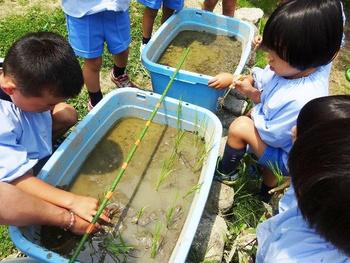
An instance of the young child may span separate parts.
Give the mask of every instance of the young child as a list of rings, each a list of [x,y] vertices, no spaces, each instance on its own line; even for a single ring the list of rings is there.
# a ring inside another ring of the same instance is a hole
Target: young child
[[[137,87],[130,80],[126,70],[128,59],[129,50],[128,48],[131,41],[129,12],[128,11],[130,0],[110,0],[88,1],[82,1],[62,0],[62,7],[66,17],[69,40],[76,54],[84,59],[83,75],[85,84],[88,90],[89,96],[88,109],[90,110],[102,99],[102,95],[100,83],[100,72],[102,64],[102,56],[104,48],[104,43],[107,43],[108,49],[112,56],[114,62],[114,66],[110,74],[111,80],[115,83],[118,88],[127,87]]]
[[[350,118],[350,95],[338,95],[334,96],[328,96],[314,99],[307,103],[301,110],[297,119],[296,125],[292,129],[292,138],[294,142],[298,136],[302,136],[306,131],[319,124],[325,122],[337,119]],[[281,213],[293,207],[297,206],[297,203],[293,186],[291,185],[279,202],[279,212]]]
[[[182,9],[184,5],[184,0],[139,0],[137,1],[145,6],[143,15],[142,28],[142,42],[140,48],[140,55],[144,47],[150,40],[152,35],[153,27],[155,19],[157,15],[158,11],[162,5],[162,12],[161,23],[163,24],[174,12]]]
[[[272,14],[266,24],[263,35],[262,46],[268,53],[269,64],[265,69],[253,68],[252,75],[246,77],[242,80],[235,80],[233,75],[226,73],[222,73],[209,81],[209,85],[218,88],[223,88],[229,86],[231,82],[238,91],[252,100],[255,104],[250,117],[244,116],[238,118],[230,125],[227,141],[222,159],[218,164],[216,175],[217,180],[234,180],[237,176],[237,169],[241,159],[245,153],[247,144],[259,159],[258,163],[264,167],[263,182],[260,193],[263,201],[268,201],[270,197],[267,192],[276,185],[276,180],[273,174],[269,169],[272,165],[276,166],[284,175],[288,174],[287,164],[288,154],[292,145],[291,134],[291,129],[295,124],[300,109],[309,101],[315,98],[328,95],[329,64],[339,51],[343,30],[343,23],[341,5],[337,0],[312,1],[304,0],[291,0],[279,6]]]
[[[233,17],[234,15],[236,4],[236,0],[222,0],[222,14],[228,16]],[[205,0],[203,4],[203,9],[209,11],[213,11],[215,7],[218,2],[218,0]]]
[[[33,170],[38,161],[52,153],[52,135],[66,130],[76,122],[77,116],[75,109],[63,102],[68,98],[74,97],[80,93],[83,83],[83,78],[80,66],[71,47],[64,38],[55,33],[30,33],[17,40],[8,51],[3,64],[3,71],[0,76],[0,85],[2,93],[8,100],[0,99],[0,181],[12,184],[25,193],[6,187],[18,196],[33,195],[32,203],[42,207],[48,207],[49,211],[54,212],[62,217],[46,223],[62,226],[62,228],[69,229],[76,233],[82,234],[98,208],[98,201],[93,198],[76,195],[56,188],[35,177]],[[103,214],[102,219],[108,221],[107,217]]]
[[[350,213],[349,209],[350,199],[349,191],[350,187],[350,138],[349,134],[350,124],[350,118],[344,118],[340,118],[323,122],[308,129],[300,136],[298,126],[298,137],[289,155],[289,166],[298,205],[292,207],[284,212],[274,216],[258,226],[257,231],[258,247],[256,261],[265,263],[274,262],[350,262],[350,230],[349,226],[350,218]],[[349,97],[345,106],[349,108]],[[350,116],[348,111],[346,115]]]

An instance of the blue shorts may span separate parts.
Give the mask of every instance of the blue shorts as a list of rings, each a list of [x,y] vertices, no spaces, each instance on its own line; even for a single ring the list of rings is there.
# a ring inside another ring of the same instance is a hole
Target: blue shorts
[[[120,53],[128,48],[131,41],[129,12],[128,10],[124,12],[106,11],[84,16],[80,18],[77,18],[67,15],[66,16],[69,41],[77,56],[85,58],[96,58],[102,56],[104,48],[104,44],[106,41],[108,49],[111,54],[116,54]]]
[[[289,175],[289,173],[285,165],[283,160],[283,156],[285,153],[282,149],[269,146],[268,145],[260,159],[259,157],[258,164],[259,164],[265,167],[270,168],[272,164],[273,166],[278,168],[282,173],[285,176]]]
[[[182,9],[184,5],[184,0],[138,0],[139,3],[143,4],[143,5],[152,9],[160,9],[162,4],[168,8],[178,11]]]

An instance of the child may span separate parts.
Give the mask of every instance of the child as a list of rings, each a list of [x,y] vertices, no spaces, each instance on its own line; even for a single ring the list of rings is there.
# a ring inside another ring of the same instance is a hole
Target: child
[[[130,0],[111,0],[89,1],[80,1],[62,0],[62,7],[66,17],[69,40],[76,54],[84,59],[83,75],[85,84],[88,90],[89,95],[88,110],[90,110],[102,99],[102,95],[100,83],[100,72],[102,64],[102,56],[105,42],[107,43],[108,49],[112,56],[114,62],[114,66],[110,74],[111,80],[115,83],[118,88],[127,87],[136,87],[130,80],[126,72],[129,50],[128,48],[131,41],[130,28],[130,20],[128,11]]]
[[[162,5],[162,14],[161,23],[163,24],[174,12],[182,9],[184,4],[184,0],[139,0],[137,1],[145,6],[143,15],[142,28],[142,42],[140,48],[140,55],[144,47],[150,40],[152,35],[153,27],[155,19],[160,8]]]
[[[336,96],[330,96],[314,99],[307,103],[301,110],[297,119],[296,125],[292,129],[292,138],[294,142],[298,136],[302,136],[305,132],[314,126],[318,125],[318,124],[332,120],[346,118],[350,118],[350,95],[338,95]],[[293,207],[297,206],[294,190],[292,185],[289,188],[281,199],[279,203],[279,213],[283,212]]]
[[[218,88],[227,87],[232,82],[236,89],[244,95],[250,98],[255,104],[250,117],[244,116],[238,118],[230,125],[227,141],[222,159],[218,164],[216,175],[217,180],[234,180],[237,176],[237,168],[248,144],[259,159],[258,163],[264,167],[263,181],[260,193],[263,201],[268,201],[270,197],[267,192],[276,185],[276,179],[269,169],[272,165],[276,166],[284,175],[288,174],[287,165],[288,153],[292,145],[291,134],[291,129],[295,124],[300,109],[309,101],[315,98],[328,95],[329,64],[338,52],[340,47],[343,30],[343,23],[341,5],[339,1],[333,0],[318,1],[298,0],[291,0],[279,6],[272,14],[266,24],[263,35],[262,45],[268,52],[269,65],[265,69],[253,68],[251,76],[246,76],[244,80],[234,80],[233,76],[227,73],[222,73],[209,81],[209,85]]]
[[[289,166],[298,205],[269,219],[257,227],[258,246],[256,262],[330,262],[334,263],[341,262],[350,262],[350,230],[349,226],[350,218],[350,213],[349,209],[350,201],[349,191],[350,187],[350,138],[349,134],[350,126],[350,118],[340,118],[332,120],[325,121],[306,130],[303,134],[299,135],[289,155]],[[349,107],[349,98],[346,106]]]
[[[74,97],[80,93],[83,83],[83,78],[80,66],[71,47],[64,38],[55,33],[29,33],[15,42],[7,53],[3,65],[3,71],[0,76],[0,85],[2,93],[10,100],[0,99],[0,181],[10,183],[22,191],[16,191],[7,187],[10,192],[14,192],[17,197],[22,195],[24,197],[28,194],[33,196],[32,203],[42,207],[48,207],[49,211],[62,216],[46,223],[60,226],[66,230],[70,230],[81,235],[96,212],[99,202],[94,198],[79,196],[56,188],[36,178],[33,169],[39,160],[48,156],[52,153],[52,135],[67,129],[76,122],[77,115],[74,108],[62,102],[69,98]],[[103,214],[102,219],[108,221],[107,217]]]
[[[228,16],[233,17],[234,15],[236,4],[236,0],[222,0],[222,14]],[[218,0],[205,0],[203,4],[203,9],[209,11],[213,11],[215,7],[218,2]]]

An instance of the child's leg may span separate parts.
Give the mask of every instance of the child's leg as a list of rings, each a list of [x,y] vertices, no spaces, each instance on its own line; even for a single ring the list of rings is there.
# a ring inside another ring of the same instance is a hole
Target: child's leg
[[[90,100],[89,101],[89,108],[95,106],[102,98],[102,94],[100,88],[100,78],[99,74],[102,63],[102,55],[104,47],[104,26],[103,19],[105,16],[106,12],[101,12],[95,14],[84,16],[80,18],[73,17],[66,15],[68,33],[69,41],[77,56],[84,58],[85,62],[83,68],[84,81],[89,93]]]
[[[148,42],[152,35],[154,21],[157,15],[158,9],[154,9],[147,7],[145,7],[143,16],[142,27],[142,31],[143,39],[147,41]],[[146,44],[148,43],[143,43]]]
[[[162,24],[173,14],[175,10],[163,5],[162,11],[162,15],[161,22]]]
[[[215,7],[218,2],[218,0],[205,0],[203,4],[203,9],[207,11],[211,11],[211,12],[213,11]]]
[[[68,131],[73,125],[75,125],[78,119],[78,115],[76,110],[71,105],[64,103],[60,103],[56,105],[55,105],[53,110],[52,111],[52,124],[53,138],[54,140],[58,138]]]
[[[254,125],[253,120],[245,116],[241,116],[234,120],[232,124],[230,125],[228,133],[228,137],[225,148],[224,154],[222,158],[221,164],[219,166],[219,172],[226,174],[229,173],[234,172],[237,168],[241,159],[245,152],[248,143],[255,153],[259,156],[261,156],[265,149],[266,145],[261,139]]]
[[[236,5],[236,0],[223,0],[222,3],[222,11],[223,15],[229,16],[232,17],[234,16],[235,9]]]
[[[102,57],[97,57],[99,58],[85,59],[84,63],[83,70],[84,81],[89,94],[90,102],[89,107],[94,107],[102,98],[102,94],[100,84],[100,72],[102,64]]]
[[[129,49],[129,45],[131,41],[130,22],[129,11],[123,12],[109,12],[104,16],[105,32],[105,37],[109,52],[112,54],[114,65],[110,75],[111,79],[116,85],[118,87],[136,87],[129,79],[128,75],[126,73],[126,69],[128,61]]]

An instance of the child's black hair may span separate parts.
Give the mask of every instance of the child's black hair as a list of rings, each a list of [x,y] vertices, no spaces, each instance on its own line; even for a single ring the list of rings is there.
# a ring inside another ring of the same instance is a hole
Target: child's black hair
[[[61,36],[57,34],[48,32],[37,32],[35,33],[29,33],[20,38],[14,43],[6,54],[3,66],[4,75],[10,76],[13,80],[20,91],[23,95],[35,97],[41,96],[43,91],[46,90],[51,94],[58,97],[67,98],[74,97],[80,93],[84,82],[81,68],[72,48],[66,40]]]
[[[337,0],[292,0],[284,3],[277,7],[268,20],[265,26],[263,34],[262,47],[274,51],[282,59],[287,62],[293,67],[302,70],[328,64],[336,55],[340,48],[343,34],[343,20],[341,3]]]
[[[350,256],[350,169],[350,118],[340,118],[323,122],[307,130],[298,138],[293,146],[289,156],[289,168],[299,207],[304,218],[318,233],[347,255]]]
[[[343,118],[350,118],[350,95],[335,95],[333,96],[329,96],[317,98],[310,101],[302,108],[298,116],[297,121],[297,135],[300,136],[313,126],[321,123],[326,121]]]

